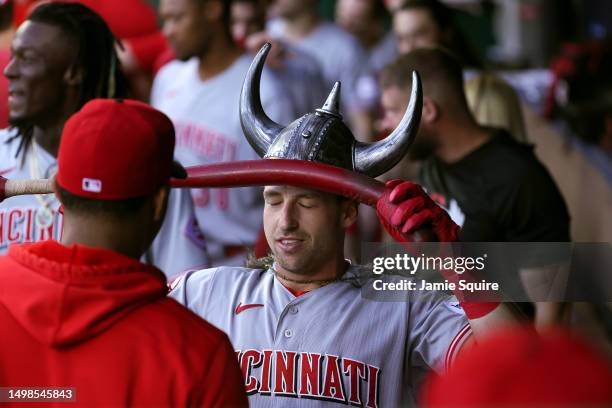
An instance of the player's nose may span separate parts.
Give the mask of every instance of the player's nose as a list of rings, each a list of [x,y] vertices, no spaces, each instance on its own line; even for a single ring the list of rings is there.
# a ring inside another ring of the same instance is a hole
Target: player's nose
[[[284,203],[279,215],[279,226],[283,231],[287,231],[296,229],[299,225],[295,204],[289,202]]]

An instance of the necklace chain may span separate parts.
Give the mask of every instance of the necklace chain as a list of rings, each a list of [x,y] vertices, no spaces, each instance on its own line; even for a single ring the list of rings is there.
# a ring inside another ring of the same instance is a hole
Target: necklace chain
[[[299,280],[291,278],[279,272],[275,269],[273,264],[270,268],[275,274],[279,278],[286,281],[293,283],[302,284],[317,284],[321,287],[337,282],[345,280],[342,276],[330,279],[321,279]]]
[[[293,283],[304,284],[318,284],[321,286],[319,287],[325,286],[332,283],[337,282],[342,280],[342,278],[326,279],[316,280],[318,279],[306,280],[298,280],[287,277],[287,276],[280,273],[274,269],[272,269],[277,276],[283,280]]]
[[[37,214],[36,220],[43,227],[49,227],[53,222],[53,212],[52,203],[45,198],[49,195],[35,194],[34,195],[39,204],[42,208]],[[35,140],[31,144],[30,171],[31,179],[40,179],[41,177],[38,159],[38,150]]]

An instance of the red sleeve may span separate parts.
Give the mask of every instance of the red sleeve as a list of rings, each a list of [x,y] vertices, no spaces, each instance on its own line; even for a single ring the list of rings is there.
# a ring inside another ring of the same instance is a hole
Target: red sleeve
[[[244,386],[244,379],[234,352],[229,339],[224,335],[215,352],[205,383],[204,395],[199,405],[203,407],[248,407],[248,402]]]

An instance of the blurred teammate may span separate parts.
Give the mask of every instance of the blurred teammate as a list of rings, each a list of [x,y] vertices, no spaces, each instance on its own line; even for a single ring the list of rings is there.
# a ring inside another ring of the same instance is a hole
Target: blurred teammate
[[[186,166],[238,160],[252,159],[256,157],[243,136],[237,109],[241,86],[252,58],[243,52],[232,40],[230,29],[230,2],[218,0],[162,0],[160,4],[160,15],[163,22],[163,29],[178,59],[163,67],[155,78],[151,99],[152,105],[167,114],[174,123],[177,134],[176,157]],[[259,188],[225,189],[202,189],[191,190],[197,220],[193,220],[193,234],[197,235],[200,228],[206,241],[206,248],[213,264],[243,264],[247,249],[255,243],[261,228],[262,201]],[[272,118],[282,123],[289,123],[294,111],[290,101],[274,79],[266,69],[262,82],[262,102]]]
[[[264,43],[271,42],[273,45],[267,66],[276,79],[280,82],[290,98],[296,115],[300,116],[315,109],[323,102],[329,89],[326,89],[320,64],[309,55],[283,41],[275,40],[265,32],[265,14],[266,10],[261,0],[231,0],[231,19],[232,35],[237,44],[252,53],[256,53]]]
[[[398,54],[397,43],[393,32],[387,32],[385,26],[385,18],[386,10],[382,0],[339,0],[336,4],[336,21],[338,25],[356,37],[363,48],[367,51],[370,66],[374,73],[378,73],[385,66],[396,58]]]
[[[57,171],[56,158],[62,130],[66,120],[90,99],[109,97],[123,97],[126,91],[124,78],[117,68],[113,35],[100,17],[89,9],[79,4],[52,4],[38,7],[18,29],[11,46],[11,58],[3,73],[8,78],[8,103],[11,128],[0,132],[0,153],[2,165],[0,175],[7,178],[49,178]],[[0,229],[0,251],[5,252],[8,245],[60,237],[62,226],[61,215],[57,212],[59,204],[52,196],[37,195],[20,197],[0,204],[0,218],[4,220]]]
[[[268,23],[268,31],[272,37],[282,39],[309,54],[321,65],[327,89],[331,89],[335,81],[340,81],[342,85],[342,104],[341,109],[347,117],[349,125],[359,140],[368,141],[372,139],[372,130],[371,113],[377,102],[377,85],[369,69],[365,52],[354,37],[332,23],[322,21],[318,16],[316,7],[318,2],[311,0],[275,0],[274,6],[279,18]]]
[[[127,90],[115,49],[115,39],[105,22],[93,11],[79,3],[51,3],[37,7],[17,31],[12,44],[12,57],[4,72],[9,82],[9,111],[12,128],[0,131],[0,175],[8,179],[51,178],[57,171],[57,151],[61,138],[61,131],[67,119],[88,101],[95,98],[124,97]],[[59,202],[50,194],[19,197],[0,203],[0,252],[5,252],[8,246],[17,243],[62,238],[62,215],[58,212]],[[181,208],[181,214],[173,213],[162,229],[154,250],[148,252],[148,260],[172,275],[193,267],[208,265],[206,254],[185,232],[188,218],[194,213],[188,191],[179,191],[171,194],[171,206]]]

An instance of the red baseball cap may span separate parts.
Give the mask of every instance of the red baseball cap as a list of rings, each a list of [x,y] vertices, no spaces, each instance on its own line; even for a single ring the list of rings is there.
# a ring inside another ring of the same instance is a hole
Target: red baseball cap
[[[60,187],[77,196],[101,200],[119,200],[140,197],[152,193],[169,181],[170,177],[186,178],[185,169],[173,160],[175,137],[174,127],[166,115],[146,104],[138,101],[117,99],[94,99],[86,104],[83,108],[69,119],[64,127],[59,148],[57,182]]]

